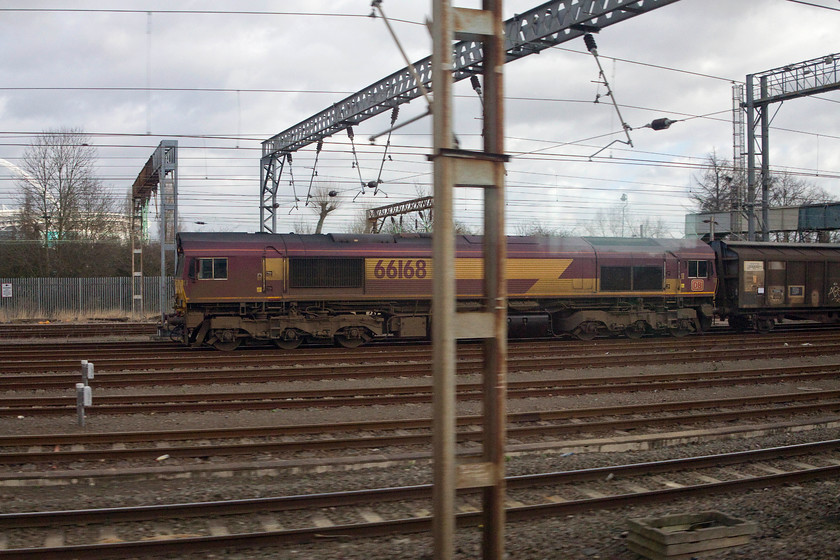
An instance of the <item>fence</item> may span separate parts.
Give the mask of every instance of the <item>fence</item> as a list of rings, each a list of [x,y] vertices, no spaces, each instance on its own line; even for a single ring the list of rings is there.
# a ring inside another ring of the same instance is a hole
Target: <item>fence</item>
[[[23,318],[68,319],[131,317],[133,308],[132,277],[103,277],[99,278],[0,278],[2,285],[2,297],[0,301],[0,320],[6,321]],[[143,277],[142,317],[160,316],[160,277]],[[174,279],[166,276],[166,301],[170,306],[174,297]]]

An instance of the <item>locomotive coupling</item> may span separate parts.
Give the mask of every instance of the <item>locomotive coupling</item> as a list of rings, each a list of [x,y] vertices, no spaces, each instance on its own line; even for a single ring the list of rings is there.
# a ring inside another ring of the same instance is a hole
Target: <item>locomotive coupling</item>
[[[183,315],[176,313],[166,314],[165,316],[164,325],[167,325],[171,327],[182,326],[185,322],[185,318]]]

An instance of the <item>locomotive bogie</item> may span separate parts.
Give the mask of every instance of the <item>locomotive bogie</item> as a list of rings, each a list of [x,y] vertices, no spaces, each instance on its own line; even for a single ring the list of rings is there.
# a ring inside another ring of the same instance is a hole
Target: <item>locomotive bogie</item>
[[[374,315],[362,314],[344,314],[331,316],[295,315],[274,316],[259,318],[228,315],[206,316],[195,325],[200,313],[191,311],[187,324],[194,323],[197,334],[191,342],[198,345],[203,341],[211,345],[217,342],[230,342],[237,339],[245,339],[257,341],[275,341],[279,347],[290,346],[294,347],[309,339],[339,339],[346,345],[352,345],[357,341],[365,341],[384,334],[383,319]]]
[[[598,335],[625,336],[629,338],[638,338],[648,333],[664,334],[669,333],[675,336],[681,336],[694,332],[700,332],[704,330],[697,311],[692,308],[647,311],[643,310],[617,313],[599,310],[584,310],[557,317],[554,323],[555,332],[568,332],[581,339],[588,340]]]

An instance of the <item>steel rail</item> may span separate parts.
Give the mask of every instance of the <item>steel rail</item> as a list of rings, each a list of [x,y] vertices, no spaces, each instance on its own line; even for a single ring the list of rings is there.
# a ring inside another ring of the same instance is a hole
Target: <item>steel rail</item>
[[[406,385],[323,389],[223,392],[98,395],[96,403],[87,409],[93,411],[119,405],[131,405],[197,403],[210,405],[267,401],[287,404],[300,403],[307,406],[351,406],[361,404],[400,404],[430,401],[433,386],[427,383],[422,385]],[[617,377],[610,384],[582,383],[575,380],[542,380],[509,382],[507,391],[511,398],[526,398],[652,390],[668,390],[713,387],[721,384],[722,379],[686,379],[675,381],[663,381],[638,377],[628,377],[619,382]],[[62,396],[42,396],[0,397],[0,414],[20,410],[76,407],[75,395]],[[833,379],[839,374],[835,369],[824,371],[776,375],[727,377],[724,381],[737,385],[774,382]],[[459,400],[472,400],[482,389],[481,383],[458,383],[457,387]]]
[[[93,406],[87,408],[89,414],[126,414],[156,412],[175,412],[221,410],[257,410],[268,409],[329,408],[353,406],[387,405],[430,402],[430,393],[390,395],[376,395],[323,398],[306,397],[299,400],[290,400],[290,392],[256,393],[186,395],[182,394],[160,395],[135,395],[101,396]],[[19,415],[42,415],[65,414],[75,409],[75,397],[55,397],[49,398],[25,397],[0,399],[0,416]],[[537,395],[532,389],[522,392],[508,391],[511,398],[530,398],[535,396],[556,396],[565,391],[561,388],[542,391],[542,395]],[[835,390],[824,390],[805,393],[782,394],[785,399],[795,396],[819,398],[835,398],[840,392]],[[461,402],[481,399],[480,391],[458,393],[457,397]],[[777,398],[776,394],[762,397],[745,397],[722,399],[713,402],[739,402],[744,399],[763,398]],[[659,403],[653,405],[633,405],[642,410],[649,406],[654,410],[667,404]],[[643,390],[645,385],[634,385],[633,390]],[[580,392],[590,392],[591,387],[583,387]],[[674,406],[680,403],[670,403],[666,406]],[[565,394],[576,394],[567,390]]]
[[[10,435],[0,436],[0,448],[97,444],[101,445],[150,442],[270,437],[279,435],[290,436],[321,434],[327,432],[331,434],[397,430],[425,430],[431,427],[431,417],[314,424],[221,428],[168,430],[158,431],[102,432]],[[517,412],[511,412],[507,416],[511,431],[526,433],[535,428],[514,426],[518,424],[564,420],[580,416],[595,417],[600,414],[610,416],[639,414],[638,410],[623,406],[586,409],[569,409]],[[781,409],[732,410],[698,414],[694,413],[673,418],[692,420],[719,419],[726,421],[743,417],[752,417],[781,412],[812,412],[832,410],[840,400],[807,404],[785,406]],[[590,429],[600,426],[620,428],[637,426],[651,419],[632,419],[599,422],[575,423],[568,426]],[[456,419],[459,427],[481,425],[483,416],[478,415],[463,415]],[[697,409],[714,408],[718,401],[705,400],[698,403]],[[766,403],[754,402],[740,403],[726,403],[728,409],[734,406],[760,406]],[[555,425],[548,429],[563,432],[563,425]],[[773,401],[786,405],[785,397],[780,401]],[[801,397],[807,397],[808,393],[802,393]]]
[[[511,346],[516,347],[556,348],[556,344],[565,344],[577,349],[606,346],[624,348],[648,344],[671,347],[697,346],[742,344],[748,342],[763,343],[783,341],[793,344],[837,339],[840,327],[831,325],[830,330],[825,328],[791,332],[749,333],[734,334],[719,331],[683,338],[649,336],[641,339],[613,338],[599,338],[592,341],[583,341],[568,337],[562,337],[525,340],[511,340]],[[0,346],[0,356],[5,357],[17,352],[50,351],[58,354],[90,351],[119,353],[129,346],[136,350],[145,349],[174,351],[189,355],[204,354],[214,356],[231,356],[208,347],[188,348],[179,343],[166,339],[162,341],[121,341],[107,340],[94,342],[70,340],[57,345],[54,341],[46,342],[34,342],[4,341]],[[357,349],[337,348],[331,345],[306,346],[290,351],[277,349],[270,345],[250,347],[237,351],[235,355],[243,356],[258,353],[270,354],[276,357],[298,357],[312,354],[353,353],[397,352],[418,350],[424,348],[428,349],[428,343],[422,340],[404,341],[398,345],[397,341],[383,340],[376,341]],[[472,345],[465,341],[458,348],[468,348]]]
[[[367,505],[384,501],[427,500],[431,494],[431,485],[414,486],[322,494],[242,500],[87,510],[0,514],[0,527],[19,528],[153,520],[164,518],[182,518],[355,505]],[[229,547],[264,546],[300,542],[317,536],[376,536],[426,531],[430,528],[430,517],[288,530],[201,537],[191,537],[165,541],[155,540],[102,544],[10,549],[0,550],[0,558],[26,559],[109,558],[137,555],[192,552]],[[833,476],[840,474],[840,464],[734,480],[555,503],[529,505],[505,508],[510,522],[646,503],[760,488]],[[599,480],[610,474],[625,477],[791,457],[811,453],[830,453],[840,448],[840,439],[793,446],[647,463],[512,477],[505,479],[509,488],[518,488]],[[457,514],[459,527],[475,526],[482,521],[481,512]]]
[[[613,365],[647,364],[683,362],[719,361],[727,357],[721,348],[711,348],[706,349],[688,348],[652,352],[649,345],[636,345],[637,352],[616,352],[598,348],[575,352],[564,352],[560,356],[555,348],[533,348],[529,351],[515,352],[508,359],[509,368],[520,369],[544,367],[561,368],[590,367]],[[781,342],[737,349],[732,359],[753,359],[757,358],[826,355],[840,353],[840,342],[835,341],[824,344],[794,345]],[[258,365],[270,361],[280,367],[283,360],[276,357],[250,356],[246,353],[221,354],[217,352],[188,356],[192,366],[197,362],[218,367],[231,366]],[[136,368],[172,370],[172,357],[154,357],[156,358],[96,359],[97,371],[109,371]],[[45,360],[36,362],[5,362],[0,365],[0,373],[53,372],[77,371],[80,363],[70,360]],[[370,354],[361,354],[369,363],[355,365],[341,364],[341,368],[357,368],[358,372],[382,367],[382,363],[406,359],[406,353],[397,353],[377,357],[375,361]],[[459,358],[458,373],[473,373],[479,371],[483,363],[476,357]],[[351,361],[352,354],[339,353],[330,359],[332,363],[323,367],[337,368],[336,361]],[[411,363],[412,367],[431,366],[426,351]],[[294,358],[290,357],[287,365],[294,363]],[[305,361],[302,357],[297,359],[297,364]],[[314,359],[324,362],[323,356]]]
[[[177,360],[218,363],[269,361],[273,363],[296,363],[350,360],[407,358],[411,357],[428,358],[430,351],[428,344],[421,342],[400,346],[383,342],[369,345],[358,349],[340,349],[329,347],[307,347],[289,351],[263,347],[248,348],[234,353],[222,353],[210,348],[186,348],[175,343],[123,342],[48,344],[0,345],[0,357],[4,360],[2,372],[16,365],[26,365],[28,369],[38,371],[53,369],[77,369],[79,359],[99,360],[105,368],[112,359],[117,367],[125,367],[125,354],[148,353],[133,360],[140,364],[172,366],[166,360]],[[820,334],[780,335],[771,333],[766,335],[725,336],[709,335],[681,339],[669,338],[647,338],[642,340],[620,339],[603,339],[590,342],[565,339],[546,339],[510,342],[511,354],[556,353],[560,344],[565,353],[573,355],[590,354],[594,351],[624,352],[641,351],[654,344],[658,350],[711,349],[723,349],[743,347],[790,346],[800,344],[820,344],[838,342],[837,333]],[[475,344],[465,342],[459,345],[459,354],[468,357],[479,352]],[[20,364],[27,359],[31,364]]]
[[[0,326],[0,339],[41,338],[73,338],[95,336],[119,336],[154,335],[157,330],[157,325],[149,323],[105,323],[101,324],[62,324],[40,325],[14,324]]]
[[[142,386],[217,384],[221,383],[240,384],[321,380],[351,378],[375,378],[382,377],[381,367],[367,368],[363,371],[353,366],[351,371],[346,372],[333,366],[280,369],[273,367],[258,369],[253,368],[181,370],[174,372],[142,371],[128,371],[116,373],[98,372],[94,384],[101,388],[118,388]],[[706,371],[702,370],[690,372],[645,374],[637,379],[641,382],[678,382],[684,380],[719,379],[736,375],[761,378],[760,381],[769,381],[796,374],[819,374],[823,372],[837,373],[840,368],[840,362],[832,364],[770,367]],[[67,389],[78,381],[78,374],[33,374],[20,377],[0,377],[0,389],[20,391],[26,390]],[[593,376],[552,380],[556,386],[595,385],[610,385],[618,382],[627,383],[635,378],[628,376]],[[399,373],[401,377],[425,376],[429,374],[428,366],[423,364],[417,367],[401,366]],[[511,386],[520,382],[510,382]]]
[[[220,514],[229,515],[267,511],[281,511],[317,507],[331,507],[366,504],[385,501],[423,499],[431,495],[431,484],[414,486],[371,489],[315,494],[191,503],[45,512],[32,512],[0,514],[0,527],[26,527],[49,526],[65,523],[93,523],[160,519],[162,517],[190,517],[208,515],[207,510],[215,510]],[[525,488],[541,485],[550,485],[603,480],[606,475],[621,476],[638,476],[690,469],[697,469],[834,451],[840,449],[840,439],[761,449],[630,464],[506,477],[507,485],[512,488]]]
[[[348,430],[341,427],[337,430],[327,425],[319,426],[321,435],[329,431],[331,438],[323,440],[316,440],[178,445],[131,448],[0,452],[0,463],[4,465],[90,461],[155,459],[165,453],[172,458],[192,458],[212,456],[250,455],[264,453],[292,453],[306,451],[358,450],[367,448],[406,447],[419,445],[428,446],[431,441],[431,420],[427,418],[421,426],[412,420],[413,427],[423,429],[421,433],[377,436],[335,437],[335,433]],[[596,432],[658,428],[672,425],[717,422],[744,421],[749,419],[833,412],[840,412],[840,401],[834,401],[754,409],[666,415],[644,418],[616,419],[581,423],[571,422],[546,426],[516,426],[517,420],[511,421],[507,431],[508,437],[520,441],[527,437],[555,437],[584,432]],[[255,429],[240,429],[235,435],[223,434],[217,430],[180,433],[178,441],[254,437],[287,437],[298,434],[296,426]],[[60,446],[56,439],[44,436],[35,439],[13,436],[0,439],[0,447],[45,445]],[[459,444],[483,440],[482,430],[467,430],[455,433]],[[165,432],[142,433],[145,439],[138,439],[134,433],[129,442],[164,442],[168,436]],[[363,429],[367,431],[382,431],[393,429],[393,422],[385,422],[386,428],[369,422]],[[814,424],[840,423],[840,416],[814,418]],[[89,438],[94,443],[128,443],[112,436],[109,440]],[[480,417],[468,424],[459,421],[459,426],[481,426]],[[80,444],[66,435],[60,439],[66,444]],[[518,444],[508,444],[508,451],[516,451]],[[604,411],[604,415],[621,415],[621,412]],[[559,441],[556,446],[562,447],[565,442]],[[357,424],[356,432],[363,428]]]
[[[285,424],[281,426],[261,426],[246,428],[213,428],[189,430],[168,430],[160,431],[48,434],[33,434],[0,436],[0,447],[27,447],[41,445],[103,444],[172,441],[268,437],[279,435],[294,436],[313,434],[398,430],[427,429],[431,426],[431,418],[403,418],[391,420],[373,420],[319,424]],[[596,417],[600,415],[616,416],[646,414],[651,412],[639,410],[640,404],[619,406],[515,412],[508,413],[508,420],[512,429],[527,432],[530,428],[514,428],[516,424]],[[741,397],[722,403],[728,408],[743,406],[763,406],[767,404],[806,401],[813,401],[809,393],[773,395],[770,403],[762,402],[760,397],[751,397],[747,403]],[[770,409],[757,409],[695,414],[679,417],[685,419],[721,418],[727,420],[740,417],[756,416],[777,411]],[[837,405],[835,400],[801,405],[786,406],[781,410],[806,411],[830,410]],[[466,415],[457,417],[457,424],[462,427],[481,424],[483,417]],[[603,425],[634,427],[647,419],[606,421]],[[693,401],[693,409],[715,408],[719,400]],[[574,425],[584,428],[597,427],[598,422]],[[668,411],[668,407],[659,407],[659,411]],[[555,426],[551,429],[562,431],[561,427]],[[673,408],[669,410],[683,410],[683,408]],[[675,407],[682,404],[674,403]]]
[[[631,348],[639,344],[652,344],[669,347],[684,347],[690,342],[692,346],[725,345],[737,344],[752,339],[770,341],[782,338],[790,344],[819,342],[837,335],[838,325],[810,325],[805,331],[801,325],[791,325],[784,329],[780,327],[772,332],[763,334],[751,333],[734,334],[726,328],[717,328],[700,336],[693,336],[686,339],[677,339],[669,337],[646,337],[642,340],[599,338],[590,342],[564,337],[523,341],[511,340],[510,345],[515,351],[518,346],[569,344],[576,348],[612,346],[618,348]],[[174,353],[192,357],[205,352],[219,357],[224,355],[209,347],[189,348],[168,339],[153,341],[124,341],[104,340],[95,342],[67,339],[62,341],[38,342],[34,341],[3,340],[0,346],[0,358],[20,360],[43,356],[44,351],[59,359],[90,359],[92,353],[99,357],[109,352],[113,355],[124,355],[128,347],[133,352]],[[334,352],[355,352],[349,349],[337,349],[323,345],[303,347],[293,351],[277,350],[271,345],[243,348],[237,352],[237,356],[265,353],[275,357],[302,357],[312,353],[328,354]],[[392,341],[385,340],[373,342],[356,351],[360,353],[374,353],[378,351],[398,351],[407,345],[411,348],[421,348],[428,345],[422,341]],[[468,348],[469,344],[465,342],[459,348]]]

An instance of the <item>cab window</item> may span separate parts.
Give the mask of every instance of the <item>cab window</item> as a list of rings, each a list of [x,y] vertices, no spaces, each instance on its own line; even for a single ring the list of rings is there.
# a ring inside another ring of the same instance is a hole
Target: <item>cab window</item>
[[[688,261],[688,278],[708,278],[709,263],[708,261]]]
[[[227,279],[228,275],[227,266],[227,258],[198,258],[198,279],[213,279],[217,280],[222,279]]]

